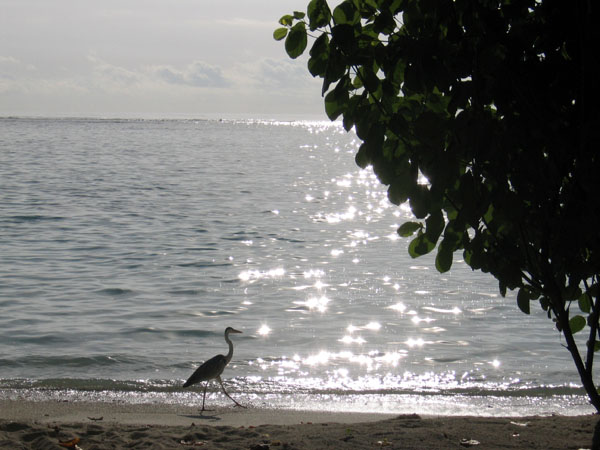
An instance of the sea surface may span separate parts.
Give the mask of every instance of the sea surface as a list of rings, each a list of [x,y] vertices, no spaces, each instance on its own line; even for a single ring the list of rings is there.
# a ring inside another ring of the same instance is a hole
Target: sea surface
[[[228,349],[222,334],[228,325],[244,332],[232,336],[236,353],[222,376],[229,393],[240,402],[252,406],[317,410],[404,413],[502,415],[591,413],[572,361],[552,323],[537,306],[529,317],[519,312],[513,293],[502,299],[492,276],[471,271],[457,252],[451,272],[439,275],[430,256],[412,260],[407,253],[408,240],[397,237],[396,228],[411,217],[408,206],[392,206],[371,170],[360,170],[353,161],[359,140],[336,123],[262,120],[189,120],[5,118],[0,119],[0,398],[13,398],[201,404],[201,386],[183,390],[181,384],[201,362]],[[209,385],[208,403],[230,405],[215,383]]]

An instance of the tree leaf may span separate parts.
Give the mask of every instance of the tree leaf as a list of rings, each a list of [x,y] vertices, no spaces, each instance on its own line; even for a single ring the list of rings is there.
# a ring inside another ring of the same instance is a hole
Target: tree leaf
[[[285,42],[285,47],[286,51],[290,58],[294,59],[301,55],[306,48],[307,44],[307,35],[306,31],[305,24],[301,22],[299,22],[290,29]]]
[[[322,96],[326,92],[331,84],[337,81],[343,77],[347,72],[347,67],[344,59],[342,54],[334,48],[330,48],[327,59],[327,67],[323,81]]]
[[[333,18],[336,25],[345,24],[356,24],[360,20],[360,16],[354,5],[350,1],[345,1],[334,9],[333,14]]]
[[[428,240],[434,243],[438,242],[439,237],[444,229],[445,223],[443,215],[441,210],[434,210],[425,221],[426,225],[426,233]]]
[[[278,28],[273,32],[273,36],[275,40],[279,41],[283,39],[287,36],[288,32],[288,28]]]
[[[569,325],[571,329],[571,332],[574,334],[584,329],[586,325],[586,321],[584,317],[583,317],[579,315],[572,317],[569,321]]]
[[[371,158],[368,151],[368,146],[364,143],[362,144],[361,144],[357,153],[355,156],[355,161],[357,165],[363,169],[367,168],[371,162]]]
[[[344,80],[340,80],[336,88],[325,96],[325,110],[327,115],[332,121],[336,119],[344,112],[347,103],[349,99],[347,90],[345,90],[344,85]]]
[[[429,212],[431,204],[430,198],[429,191],[426,186],[422,185],[417,185],[412,191],[409,198],[410,202],[411,209],[416,218],[421,219],[425,218]]]
[[[446,240],[443,240],[438,247],[438,250],[435,261],[435,266],[439,273],[444,273],[450,270],[453,260],[453,251],[451,247],[447,244],[445,244]]]
[[[420,229],[422,229],[423,225],[421,223],[417,222],[405,222],[398,228],[397,233],[402,237],[409,237],[413,235],[414,233]]]
[[[583,293],[579,298],[578,301],[579,307],[582,312],[587,313],[589,314],[591,309],[591,302],[589,297],[587,293]]]
[[[313,31],[320,27],[328,25],[331,19],[331,12],[327,3],[326,0],[312,0],[308,5],[307,9],[307,13],[309,18],[310,26],[310,30]]]
[[[282,25],[287,26],[291,26],[293,23],[294,17],[291,15],[284,15],[279,19],[279,23]]]
[[[327,34],[323,34],[317,38],[313,44],[309,53],[311,57],[308,62],[308,69],[313,76],[324,76],[326,73],[329,61],[329,39]]]
[[[520,310],[524,313],[530,315],[530,302],[531,298],[528,289],[525,287],[521,287],[518,292],[517,299],[517,304]]]
[[[393,179],[389,186],[387,194],[390,202],[396,205],[400,205],[408,200],[410,189],[410,180],[407,179],[407,177],[398,177]]]
[[[420,232],[416,238],[409,244],[408,250],[409,254],[412,258],[416,258],[420,256],[424,255],[430,252],[435,248],[435,244],[429,241],[424,233]]]

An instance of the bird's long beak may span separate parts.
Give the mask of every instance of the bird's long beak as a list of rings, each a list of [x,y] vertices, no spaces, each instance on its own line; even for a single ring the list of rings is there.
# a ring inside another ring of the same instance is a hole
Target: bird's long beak
[[[232,328],[230,331],[230,333],[236,333],[243,334],[242,331],[237,330]]]

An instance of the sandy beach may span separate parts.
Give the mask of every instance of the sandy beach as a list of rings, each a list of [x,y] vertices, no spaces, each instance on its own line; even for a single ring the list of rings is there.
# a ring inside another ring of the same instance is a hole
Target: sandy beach
[[[280,410],[252,408],[220,408],[200,414],[197,408],[162,404],[148,405],[135,405],[116,403],[54,402],[26,402],[15,400],[1,400],[0,405],[0,448],[15,449],[38,449],[79,448],[85,450],[100,449],[137,448],[171,449],[178,448],[232,449],[355,449],[378,448],[403,449],[443,449],[464,448],[487,449],[585,449],[600,448],[596,434],[600,434],[597,416],[561,416],[508,418],[488,417],[421,417],[417,415],[390,415]]]

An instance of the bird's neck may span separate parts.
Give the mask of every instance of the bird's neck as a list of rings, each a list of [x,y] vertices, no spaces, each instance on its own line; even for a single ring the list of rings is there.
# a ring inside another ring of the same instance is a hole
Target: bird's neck
[[[226,358],[227,364],[229,363],[232,358],[233,354],[233,344],[231,340],[229,338],[227,334],[225,337],[226,342],[228,343],[229,349],[228,354],[227,352]]]

